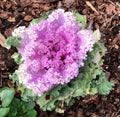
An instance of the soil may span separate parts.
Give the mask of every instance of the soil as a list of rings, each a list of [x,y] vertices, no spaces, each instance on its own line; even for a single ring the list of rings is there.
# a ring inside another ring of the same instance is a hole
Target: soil
[[[17,67],[18,67],[15,63],[11,56],[17,49],[12,47],[9,51],[3,47],[4,45],[5,38],[9,37],[14,29],[15,28],[19,26],[28,26],[30,22],[33,18],[37,18],[41,16],[43,14],[48,11],[51,11],[58,8],[62,8],[68,11],[76,10],[77,11],[81,14],[83,14],[87,16],[88,23],[90,27],[94,30],[99,28],[99,29],[101,33],[101,41],[106,45],[107,49],[105,56],[103,57],[104,61],[103,69],[106,74],[107,78],[111,81],[115,83],[114,91],[113,89],[108,96],[97,95],[87,96],[78,100],[76,98],[76,101],[74,105],[70,107],[67,107],[65,113],[63,114],[58,114],[54,111],[50,112],[44,112],[40,109],[38,105],[36,105],[36,109],[38,113],[37,117],[120,117],[120,0],[91,0],[87,1],[83,0],[0,0],[0,33],[1,31],[0,38],[0,87],[6,86],[13,87],[14,85],[8,78],[9,75],[14,72]]]

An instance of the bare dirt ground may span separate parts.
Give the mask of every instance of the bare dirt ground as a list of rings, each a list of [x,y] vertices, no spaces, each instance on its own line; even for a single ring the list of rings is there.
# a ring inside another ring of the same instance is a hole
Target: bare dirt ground
[[[0,0],[0,33],[1,31],[0,38],[0,42],[3,46],[4,44],[4,37],[6,38],[11,35],[11,34],[15,27],[26,25],[24,26],[28,26],[30,22],[33,18],[37,18],[41,16],[43,14],[48,11],[51,11],[58,8],[62,8],[66,10],[66,11],[70,11],[75,10],[82,14],[86,15],[88,20],[88,24],[90,25],[92,24],[91,28],[94,30],[98,28],[99,28],[102,36],[101,35],[101,40],[105,45],[107,48],[106,54],[104,57],[104,63],[103,68],[106,74],[107,78],[111,81],[115,83],[115,86],[113,91],[107,96],[96,95],[84,97],[79,100],[76,100],[76,103],[71,107],[67,107],[65,113],[63,114],[58,114],[53,111],[51,112],[43,112],[36,104],[36,109],[38,113],[38,117],[120,117],[120,0],[88,0],[90,1],[82,0]],[[14,84],[8,79],[8,75],[15,71],[18,67],[13,60],[12,58],[11,60],[11,56],[16,50],[17,52],[16,48],[12,48],[9,50],[6,49],[0,45],[0,87],[6,86],[13,87],[14,87]]]

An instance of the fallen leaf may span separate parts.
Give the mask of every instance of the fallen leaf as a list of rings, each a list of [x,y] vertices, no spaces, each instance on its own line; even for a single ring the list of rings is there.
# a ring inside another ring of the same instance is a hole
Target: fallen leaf
[[[75,2],[75,0],[74,0],[65,0],[64,2],[68,8],[70,6],[74,3],[72,2]]]
[[[0,13],[0,18],[5,19],[7,19],[11,13],[12,12],[3,11],[5,12]]]
[[[48,11],[50,9],[50,5],[48,4],[40,4],[40,8],[46,10],[44,11]]]
[[[77,117],[83,117],[83,109],[79,109],[75,112],[77,113]]]
[[[2,47],[6,47],[6,40],[4,36],[0,33],[0,44]]]
[[[119,47],[116,43],[114,46],[115,49],[119,49]]]
[[[19,0],[21,5],[22,6],[26,6],[31,4],[32,2],[32,0]]]
[[[115,6],[111,4],[107,5],[106,6],[106,10],[107,14],[111,14],[113,11],[115,14],[116,10],[115,12]]]
[[[11,16],[10,18],[9,16],[8,21],[12,23],[16,21],[14,16],[13,19]]]
[[[32,16],[28,15],[27,14],[24,18],[25,21],[30,21],[34,18]]]

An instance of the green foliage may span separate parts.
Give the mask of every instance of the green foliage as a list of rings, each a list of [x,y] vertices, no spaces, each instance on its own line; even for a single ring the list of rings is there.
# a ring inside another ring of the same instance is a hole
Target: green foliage
[[[0,117],[5,117],[9,111],[10,108],[8,107],[4,108],[0,108]]]
[[[22,91],[21,92],[21,94],[22,100],[26,101],[26,102],[31,100],[35,100],[37,97],[32,91],[26,88],[22,85],[21,85],[18,90]]]
[[[12,58],[14,58],[15,62],[20,65],[21,64],[24,62],[21,60],[22,58],[21,54],[16,52],[12,55]]]
[[[10,105],[14,97],[15,92],[13,88],[10,88],[6,87],[0,90],[0,99],[2,102],[2,104],[0,106],[0,117],[5,117],[9,111],[10,109]]]
[[[14,98],[13,102],[12,102],[10,110],[6,117],[36,117],[37,113],[34,109],[35,104],[32,102],[26,102],[21,100],[17,98]]]
[[[106,78],[101,66],[102,66],[103,62],[102,57],[105,53],[106,49],[103,44],[99,42],[100,38],[100,34],[99,30],[95,30],[97,31],[91,32],[93,37],[95,40],[93,51],[89,52],[88,55],[87,59],[88,60],[84,61],[84,67],[80,68],[79,72],[80,71],[78,76],[69,83],[67,84],[57,86],[51,90],[47,92],[46,92],[40,97],[36,96],[32,91],[24,87],[24,85],[19,83],[19,77],[22,77],[22,72],[17,70],[16,71],[15,73],[10,76],[13,80],[13,81],[17,82],[18,87],[19,86],[18,90],[22,91],[21,92],[22,99],[25,101],[28,101],[33,100],[37,102],[44,111],[48,110],[50,111],[54,109],[58,112],[63,114],[64,110],[63,108],[65,105],[70,106],[74,103],[75,99],[78,98],[83,97],[87,95],[93,95],[97,93],[100,94],[105,95],[109,94],[110,90],[113,88],[114,84],[108,81]],[[28,111],[25,111],[25,109],[27,110],[27,102],[20,102],[20,100],[17,100],[15,99],[14,103],[11,104],[16,105],[15,103],[22,103],[18,105],[14,111],[12,108],[10,110],[9,117],[13,117],[17,116],[24,117],[35,117],[33,116],[37,114],[36,113],[33,109],[33,108]],[[72,13],[76,16],[77,21],[80,23],[82,23],[82,28],[80,29],[84,29],[86,25],[86,17],[75,12]],[[41,18],[35,19],[30,23],[30,25],[35,24],[39,22],[48,18],[49,12],[42,17]],[[16,52],[13,56],[13,57],[18,64],[21,64],[21,56],[17,53]],[[19,39],[18,41],[12,45],[16,45],[15,46],[19,45]],[[9,44],[8,42],[9,48],[12,44],[10,42]],[[14,112],[12,115],[12,111]]]
[[[93,39],[94,37],[95,42],[98,42],[100,39],[101,35],[99,29],[95,30],[92,34]]]
[[[84,29],[86,25],[87,20],[85,15],[82,15],[74,11],[73,12],[73,13],[76,18],[77,22],[82,23],[82,28],[80,29]]]
[[[15,93],[14,89],[10,88],[5,88],[1,90],[0,91],[0,99],[2,100],[2,104],[0,106],[0,117],[36,117],[37,113],[34,109],[35,104],[30,100],[33,100],[37,102],[44,111],[48,110],[50,111],[54,109],[59,113],[63,113],[64,111],[64,106],[70,106],[74,104],[76,98],[85,97],[83,96],[89,95],[93,95],[97,93],[102,95],[106,95],[109,94],[110,90],[113,88],[114,84],[108,81],[106,78],[101,66],[102,66],[103,62],[102,57],[105,53],[106,49],[103,44],[99,42],[100,38],[100,34],[99,30],[95,30],[97,31],[91,32],[92,36],[95,40],[93,51],[89,52],[88,55],[87,60],[84,61],[84,67],[80,68],[79,72],[80,71],[78,76],[69,83],[67,84],[57,86],[51,90],[47,92],[46,92],[40,97],[36,96],[32,91],[26,88],[23,84],[19,83],[19,78],[22,77],[23,71],[16,70],[10,77],[19,86],[17,90],[21,91],[21,94],[22,100],[13,97]],[[20,47],[20,44],[21,38],[17,37],[8,37],[7,40],[6,45],[9,50],[11,46]],[[77,22],[81,23],[82,25],[81,29],[84,29],[87,21],[85,16],[80,14],[73,11],[73,13],[77,20]],[[34,19],[31,21],[30,25],[36,24],[43,20],[47,19],[50,13],[51,12],[48,12],[40,18]],[[23,64],[22,57],[19,53],[14,53],[12,56],[17,64]]]
[[[97,81],[96,81],[98,92],[99,94],[104,95],[108,95],[110,91],[114,85],[114,84],[110,82],[105,78],[104,79],[105,75],[104,72],[102,75],[104,76],[100,76],[102,77]]]
[[[20,92],[21,91],[23,99],[26,101],[33,100],[35,100],[40,106],[44,111],[48,110],[50,111],[54,109],[58,112],[60,113],[64,112],[63,106],[68,105],[66,106],[70,106],[74,103],[75,99],[75,98],[87,96],[85,95],[93,95],[97,93],[100,94],[105,95],[109,94],[110,91],[114,85],[113,83],[109,82],[106,78],[101,66],[102,66],[103,62],[102,57],[105,53],[106,49],[103,44],[98,41],[100,37],[98,38],[96,38],[96,42],[92,51],[88,53],[88,57],[86,61],[84,61],[84,67],[80,68],[80,72],[77,78],[73,79],[70,83],[62,85],[57,86],[51,90],[47,92],[46,92],[40,97],[36,96],[32,91],[24,87],[24,85],[18,83],[19,87]],[[14,81],[18,81],[19,74],[15,74],[15,72],[11,77]],[[92,33],[95,34],[95,32]],[[96,32],[97,34],[99,33],[97,32]]]
[[[6,88],[1,89],[0,92],[0,99],[2,102],[2,104],[0,106],[0,117],[36,117],[37,114],[35,110],[34,109],[35,103],[33,102],[26,102],[14,97],[15,93],[15,90],[12,88],[4,87]]]
[[[19,86],[17,90],[19,90],[21,93],[22,100],[26,102],[31,100],[35,100],[37,97],[32,91],[26,88],[25,87],[23,84],[19,83],[19,77],[23,77],[21,75],[22,73],[17,70],[16,69],[16,73],[15,71],[12,75],[9,75],[9,78],[13,80],[15,84],[15,81],[18,86]],[[19,75],[18,76],[18,74],[19,74]]]
[[[56,108],[56,111],[61,113],[62,111],[63,113],[63,108],[62,108],[64,104],[68,106],[70,106],[74,103],[74,99],[78,97],[83,97],[87,95],[92,95],[97,93],[105,95],[109,94],[110,91],[114,85],[114,84],[108,81],[105,76],[103,72],[101,67],[103,63],[102,59],[101,59],[104,54],[106,49],[103,45],[102,43],[98,42],[94,45],[94,47],[93,51],[88,53],[88,59],[83,63],[85,63],[84,67],[80,68],[80,73],[77,78],[76,78],[70,82],[70,83],[58,86],[53,89],[52,90],[45,93],[40,97],[37,100],[37,102],[43,110],[52,110]],[[49,96],[49,99],[46,99],[46,96]]]
[[[4,88],[0,91],[0,97],[2,101],[2,107],[8,107],[9,105],[12,101],[14,97],[15,92],[13,88],[6,88],[8,87]]]
[[[22,40],[18,37],[8,37],[6,43],[7,50],[8,49],[12,48],[11,47],[11,46],[20,47],[20,40]]]
[[[19,79],[17,74],[16,73],[15,71],[12,75],[9,75],[9,78],[14,79],[12,80],[18,84],[17,82],[18,82]]]
[[[34,19],[30,22],[30,25],[39,23],[41,21],[47,19],[50,13],[50,12],[45,13],[47,14],[42,15],[42,17]]]

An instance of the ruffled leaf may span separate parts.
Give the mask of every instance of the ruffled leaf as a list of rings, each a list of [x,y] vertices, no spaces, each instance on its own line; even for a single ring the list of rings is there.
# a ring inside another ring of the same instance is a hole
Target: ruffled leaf
[[[15,62],[20,65],[21,64],[24,62],[21,60],[22,58],[21,54],[16,52],[12,55],[12,58],[14,58]]]
[[[85,15],[82,15],[78,13],[73,11],[74,16],[75,15],[77,22],[82,23],[82,28],[80,29],[84,29],[86,25],[87,20]]]
[[[11,47],[11,46],[20,47],[20,42],[21,38],[19,37],[8,37],[6,43],[7,50],[8,49],[12,48]]]
[[[43,20],[46,20],[48,17],[50,13],[51,12],[48,12],[39,18],[33,19],[30,23],[30,25],[36,24]]]

